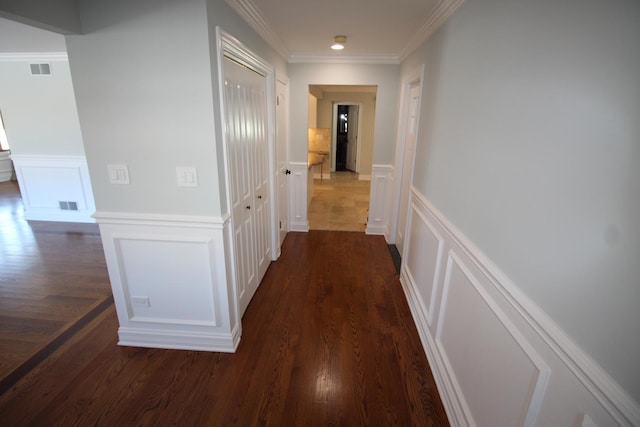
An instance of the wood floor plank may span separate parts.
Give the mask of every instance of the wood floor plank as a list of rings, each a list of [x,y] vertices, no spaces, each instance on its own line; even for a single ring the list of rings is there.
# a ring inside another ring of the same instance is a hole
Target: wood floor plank
[[[307,426],[356,425],[394,426],[447,426],[448,422],[384,238],[353,232],[313,231],[307,233],[289,233],[284,243],[280,260],[272,264],[243,317],[243,336],[235,354],[120,347],[116,346],[118,322],[113,305],[99,313],[0,396],[0,424],[16,426],[29,425],[126,425]],[[66,304],[64,297],[50,296],[51,301]],[[37,322],[28,328],[40,330]]]

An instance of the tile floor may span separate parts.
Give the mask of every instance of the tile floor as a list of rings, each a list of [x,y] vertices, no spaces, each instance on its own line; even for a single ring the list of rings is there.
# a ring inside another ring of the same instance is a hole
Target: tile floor
[[[369,206],[370,186],[370,181],[358,180],[358,174],[350,172],[333,172],[330,179],[315,179],[313,197],[308,208],[308,217],[310,230],[332,230],[365,232]]]

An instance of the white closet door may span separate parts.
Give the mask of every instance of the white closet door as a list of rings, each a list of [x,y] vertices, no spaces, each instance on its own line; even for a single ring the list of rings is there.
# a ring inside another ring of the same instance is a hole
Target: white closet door
[[[268,183],[268,150],[266,92],[266,81],[264,77],[225,58],[224,63],[227,142],[229,151],[229,167],[231,186],[232,219],[234,230],[234,238],[237,286],[240,314],[243,314],[255,292],[271,260],[269,235],[270,213]]]

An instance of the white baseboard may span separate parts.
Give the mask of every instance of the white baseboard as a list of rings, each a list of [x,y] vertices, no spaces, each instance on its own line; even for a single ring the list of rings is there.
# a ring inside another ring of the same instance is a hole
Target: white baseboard
[[[290,162],[289,167],[291,171],[289,184],[290,194],[290,214],[289,218],[290,224],[290,231],[299,232],[308,232],[309,228],[307,214],[309,176],[309,168],[307,162]]]
[[[169,349],[187,350],[234,353],[239,345],[240,338],[237,328],[231,334],[201,333],[196,333],[191,331],[153,330],[146,330],[139,328],[126,328],[120,327],[118,330],[119,340],[118,345],[123,346]]]
[[[24,207],[24,217],[28,220],[72,222],[95,222],[91,216],[95,210],[95,206],[86,159],[82,156],[50,156],[28,155],[11,155],[20,189]],[[74,202],[77,210],[65,210],[61,208],[60,202]]]
[[[213,217],[127,213],[123,212],[98,212],[94,215],[99,225],[119,322],[120,345],[178,349],[234,352],[240,339],[241,325],[238,313],[235,283],[229,251],[231,235],[230,217]]]
[[[407,238],[401,273],[401,282],[451,424],[459,426],[520,425],[529,426],[576,425],[582,420],[591,420],[597,426],[613,425],[630,426],[640,425],[640,406],[561,330],[558,325],[517,288],[488,258],[416,190],[412,188]]]
[[[358,180],[367,181],[371,181],[371,175],[367,175],[359,174],[358,179]]]
[[[389,218],[391,198],[391,192],[393,180],[393,166],[389,165],[372,165],[371,186],[369,212],[366,231],[366,234],[379,235],[384,235],[387,241],[389,241],[388,231],[389,229]]]

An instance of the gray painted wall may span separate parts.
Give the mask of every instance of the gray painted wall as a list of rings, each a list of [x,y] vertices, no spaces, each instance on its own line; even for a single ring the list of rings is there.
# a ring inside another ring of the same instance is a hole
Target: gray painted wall
[[[0,15],[4,16],[11,19],[40,28],[65,34],[78,34],[82,31],[80,19],[77,6],[77,0],[0,0]]]
[[[499,0],[469,0],[444,27],[402,64],[403,74],[427,64],[414,185],[484,252],[584,350],[636,399],[640,399],[640,228],[640,3],[633,1],[587,1],[539,2]]]
[[[222,188],[221,128],[218,117],[219,104],[215,39],[215,24],[221,24],[230,33],[268,60],[276,57],[257,36],[225,3],[201,0],[179,0],[113,1],[88,0],[79,2],[85,35],[66,37],[81,123],[97,208],[101,211],[201,215],[221,215],[226,212]],[[199,184],[197,188],[176,187],[176,165],[197,167]],[[131,185],[113,185],[108,182],[107,164],[128,164]]]
[[[41,61],[0,61],[0,105],[11,150],[13,155],[55,155],[84,156],[84,150],[69,68],[68,62],[56,60],[50,62],[52,75],[48,76],[33,76],[30,72],[30,62],[43,62]]]

